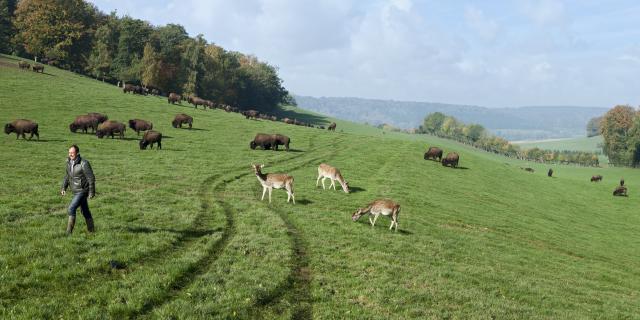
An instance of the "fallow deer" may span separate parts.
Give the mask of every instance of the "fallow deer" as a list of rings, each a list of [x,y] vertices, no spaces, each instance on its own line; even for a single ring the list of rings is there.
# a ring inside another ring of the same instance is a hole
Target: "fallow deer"
[[[295,200],[293,188],[294,179],[292,176],[285,174],[272,173],[266,174],[262,173],[261,170],[265,164],[259,165],[252,164],[255,174],[257,178],[263,187],[263,191],[261,201],[264,200],[264,197],[267,190],[269,191],[269,203],[271,203],[271,195],[273,188],[278,189],[285,188],[288,194],[287,201],[288,203],[292,199],[295,205]]]
[[[328,178],[331,180],[331,184],[329,187],[330,189],[333,185],[334,190],[336,190],[335,183],[335,179],[341,184],[342,188],[345,193],[349,193],[350,191],[347,183],[343,177],[338,169],[329,165],[323,163],[318,166],[318,176],[316,186],[317,187],[321,179],[323,190],[325,189],[325,179]]]
[[[363,208],[359,208],[352,216],[352,220],[355,222],[363,215],[370,213],[369,220],[373,228],[376,221],[380,214],[387,216],[389,216],[392,220],[391,224],[389,228],[391,230],[395,224],[395,231],[397,231],[398,225],[398,215],[400,211],[400,205],[395,203],[391,200],[382,199],[380,200],[376,200],[368,205],[369,206]],[[371,216],[374,216],[373,221]]]

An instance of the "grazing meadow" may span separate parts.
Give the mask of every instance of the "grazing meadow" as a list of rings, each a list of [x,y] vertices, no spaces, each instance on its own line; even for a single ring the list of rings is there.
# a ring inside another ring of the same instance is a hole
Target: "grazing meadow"
[[[631,319],[640,316],[640,171],[624,168],[591,168],[533,163],[506,158],[435,137],[388,132],[368,126],[337,120],[288,106],[279,115],[326,125],[334,120],[339,124],[335,132],[263,120],[247,120],[240,114],[168,104],[166,98],[125,94],[115,86],[47,66],[43,74],[18,70],[15,57],[0,56],[0,119],[3,124],[22,117],[39,123],[40,141],[16,140],[14,133],[0,138],[0,283],[0,319],[88,318],[93,319],[159,318],[164,319],[222,318],[305,319],[579,319],[590,318]],[[95,198],[90,201],[97,232],[89,234],[80,213],[73,236],[64,235],[70,195],[59,195],[69,145],[78,143],[81,156],[89,160],[97,177]],[[68,126],[76,116],[90,112],[101,112],[122,123],[135,118],[149,120],[164,136],[161,150],[140,150],[136,133],[128,129],[124,139],[98,139],[94,134],[70,133]],[[296,204],[286,203],[286,191],[274,189],[272,203],[259,200],[263,192],[250,164],[264,164],[263,173],[281,172],[293,175]],[[401,204],[398,232],[388,230],[390,219],[382,216],[372,228],[366,216],[353,223],[351,213],[378,198],[390,198]],[[322,162],[339,168],[353,192],[316,188],[317,167]],[[291,151],[250,150],[249,143],[256,133],[283,133],[291,138]],[[460,153],[460,165],[456,170],[422,158],[429,145]],[[185,113],[194,117],[193,130],[172,128],[171,121],[176,113]],[[624,176],[630,197],[612,197],[612,191]],[[588,182],[594,173],[605,176],[601,183]],[[547,168],[554,168],[554,178],[546,177]],[[521,167],[534,167],[535,173],[524,171]]]

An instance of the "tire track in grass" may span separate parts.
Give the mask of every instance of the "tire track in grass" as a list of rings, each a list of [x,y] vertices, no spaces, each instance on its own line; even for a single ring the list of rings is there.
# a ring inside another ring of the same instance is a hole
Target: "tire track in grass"
[[[233,212],[230,207],[218,199],[215,203],[221,208],[226,220],[226,224],[220,239],[208,245],[204,256],[183,271],[166,286],[167,290],[160,295],[147,300],[140,309],[133,313],[133,317],[135,318],[149,314],[150,312],[174,299],[180,292],[194,281],[197,276],[205,272],[206,268],[216,260],[228,245],[236,231]],[[219,181],[214,184],[211,183],[217,179],[214,175],[202,181],[200,195],[203,211],[208,211],[212,205],[209,199],[213,197],[213,193],[222,185],[229,182],[227,179]]]
[[[262,311],[274,303],[287,299],[293,306],[292,315],[292,319],[311,319],[313,315],[312,309],[313,305],[311,294],[311,288],[312,274],[309,265],[308,246],[302,232],[297,228],[287,212],[278,208],[269,208],[270,211],[275,212],[284,223],[287,229],[287,234],[291,237],[292,251],[292,260],[288,277],[268,293],[257,298],[255,303],[249,308],[248,312],[251,318],[262,318]],[[317,157],[291,169],[296,170],[315,161],[322,159],[326,161],[334,158],[335,153],[329,151],[330,157]],[[340,143],[342,139],[333,142]]]
[[[212,192],[205,191],[208,182],[215,181],[216,177],[212,176],[206,179],[201,186],[200,198],[203,210],[208,210],[211,206],[209,197],[214,198],[216,205],[220,207],[224,213],[227,221],[227,224],[223,232],[222,238],[208,248],[204,257],[188,268],[176,278],[167,285],[168,291],[157,297],[146,301],[140,309],[133,313],[132,317],[139,317],[148,315],[154,310],[168,303],[173,300],[199,276],[205,273],[208,267],[215,262],[227,246],[235,233],[234,213],[231,205],[222,200],[224,196],[224,187],[229,183],[251,174],[251,171],[239,168],[232,171],[237,173],[235,174],[231,173],[226,176],[229,178],[216,182],[211,189]],[[273,164],[286,163],[296,159],[305,157],[305,153],[290,158],[276,159]],[[321,158],[317,157],[303,163],[292,170],[299,168]],[[313,147],[313,140],[310,140],[310,151],[315,151]],[[222,193],[221,197],[214,196]],[[241,169],[244,172],[238,174]]]

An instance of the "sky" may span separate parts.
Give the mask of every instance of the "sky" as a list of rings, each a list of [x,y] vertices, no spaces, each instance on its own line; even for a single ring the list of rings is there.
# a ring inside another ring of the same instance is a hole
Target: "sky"
[[[277,67],[285,87],[294,94],[321,97],[353,97],[476,105],[489,107],[546,106],[558,105],[612,107],[618,104],[640,105],[640,0],[597,1],[593,0],[434,1],[402,0],[179,0],[90,0],[101,10],[148,21],[154,25],[182,24],[191,36],[201,34],[209,41],[230,50],[256,55],[259,59]]]

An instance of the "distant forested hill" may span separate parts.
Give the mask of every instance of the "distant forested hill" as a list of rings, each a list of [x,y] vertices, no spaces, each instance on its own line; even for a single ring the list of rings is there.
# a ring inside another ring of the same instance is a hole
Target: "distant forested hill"
[[[479,123],[497,135],[510,140],[525,140],[584,136],[587,122],[592,118],[603,114],[609,109],[597,107],[557,106],[505,108],[489,108],[478,106],[445,104],[441,103],[419,102],[367,99],[346,97],[324,97],[294,96],[300,107],[342,119],[373,124],[387,123],[402,128],[414,128],[419,126],[427,114],[435,112],[440,112],[453,116],[466,123]]]

